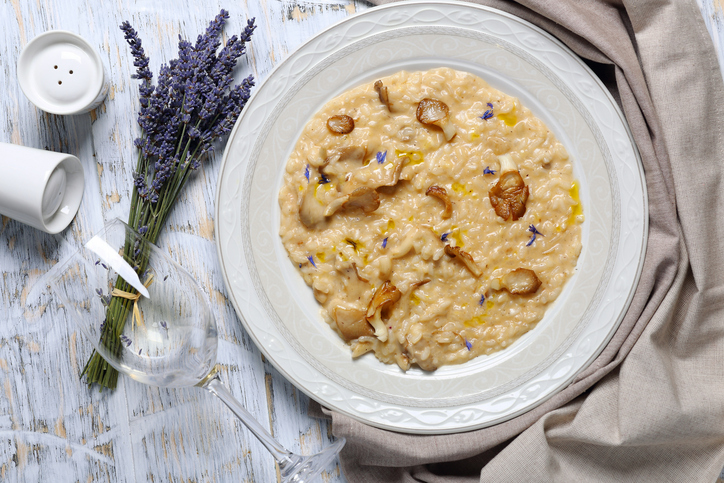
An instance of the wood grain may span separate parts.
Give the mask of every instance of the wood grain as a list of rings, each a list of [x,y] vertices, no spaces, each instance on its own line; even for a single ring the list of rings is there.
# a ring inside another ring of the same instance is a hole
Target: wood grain
[[[237,80],[252,72],[259,82],[299,44],[333,23],[370,6],[360,0],[247,0],[234,2],[179,0],[136,1],[50,0],[6,0],[0,4],[0,141],[74,154],[82,160],[86,181],[83,201],[73,224],[60,235],[48,235],[2,216],[0,224],[0,481],[223,482],[227,481],[276,482],[279,476],[270,455],[215,398],[197,389],[169,390],[147,387],[123,377],[115,392],[90,389],[77,377],[90,352],[90,345],[75,329],[62,308],[46,294],[31,290],[49,268],[74,251],[78,244],[112,218],[126,219],[135,153],[131,142],[139,134],[135,118],[138,96],[132,61],[117,25],[128,19],[141,35],[153,71],[175,56],[178,35],[195,39],[222,6],[232,14],[224,37],[240,30],[248,17],[255,17],[258,27],[246,59],[238,67]],[[214,243],[214,201],[223,144],[218,147],[184,191],[158,243],[195,276],[209,298],[219,326],[222,375],[236,397],[289,449],[303,453],[315,452],[330,442],[330,424],[307,416],[308,398],[283,378],[260,353],[244,330],[227,298]],[[110,83],[109,95],[100,107],[86,115],[56,116],[39,111],[24,97],[16,80],[16,61],[24,45],[37,35],[53,28],[75,32],[89,41],[101,54]],[[722,0],[697,0],[716,46],[724,45]],[[345,482],[337,464],[331,464],[321,479],[326,482]],[[724,49],[718,48],[721,64]]]
[[[76,249],[80,242],[114,217],[127,218],[132,174],[136,154],[131,141],[139,134],[135,119],[138,97],[137,83],[130,78],[134,68],[118,24],[129,19],[142,38],[153,71],[176,55],[178,35],[193,39],[223,7],[232,13],[224,38],[243,28],[248,17],[256,17],[257,29],[247,57],[237,68],[237,80],[252,72],[259,82],[300,43],[329,25],[367,6],[359,2],[297,2],[270,0],[226,3],[211,1],[102,2],[61,0],[9,1],[0,4],[1,32],[0,77],[2,125],[0,141],[74,154],[82,160],[86,182],[83,200],[75,221],[61,235],[51,236],[4,217],[0,224],[0,399],[0,481],[250,481],[277,481],[278,475],[272,458],[218,400],[198,389],[168,390],[148,387],[123,378],[114,392],[88,389],[77,377],[91,349],[53,299],[30,290],[48,269]],[[220,334],[219,358],[223,377],[236,397],[291,450],[304,453],[317,451],[330,442],[329,424],[307,417],[308,398],[281,377],[261,355],[247,335],[226,296],[214,242],[214,200],[223,144],[218,145],[217,153],[207,160],[183,193],[158,243],[197,278],[212,304]],[[25,98],[16,81],[16,61],[23,47],[35,36],[53,28],[75,32],[90,42],[102,56],[110,83],[109,95],[100,107],[87,115],[57,116],[39,111]],[[344,481],[335,463],[323,474],[323,481]]]

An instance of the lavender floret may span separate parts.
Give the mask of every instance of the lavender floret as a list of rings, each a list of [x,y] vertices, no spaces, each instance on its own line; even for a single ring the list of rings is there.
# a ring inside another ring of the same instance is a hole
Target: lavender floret
[[[481,295],[478,305],[482,306],[484,304],[485,300],[485,298],[484,294],[481,294]]]
[[[382,243],[382,248],[386,248],[388,239],[388,237],[384,238],[384,239]]]
[[[490,167],[486,167],[483,172],[485,175],[489,174],[493,175],[497,172],[494,170],[490,169]]]
[[[446,232],[444,233],[443,233],[440,239],[442,240],[440,241],[446,241],[448,236],[453,232]]]
[[[536,236],[538,235],[543,236],[535,227],[533,224],[529,225],[528,231],[532,233],[532,237],[526,245],[527,246],[531,246],[534,242],[536,240]]]
[[[317,268],[316,263],[314,261],[313,256],[308,256],[307,258],[310,263],[316,268]]]
[[[467,348],[467,349],[469,352],[472,348],[472,343],[470,343],[466,338],[465,340],[465,344]]]
[[[491,103],[487,103],[487,106],[490,108],[484,112],[483,116],[479,116],[482,120],[486,120],[492,117],[493,117],[493,104]]]
[[[387,154],[387,151],[383,151],[385,152],[377,152],[376,157],[378,164],[382,164],[385,162]]]
[[[308,182],[309,182],[310,178],[309,164],[307,164],[305,168],[304,174]]]
[[[132,343],[131,339],[124,335],[121,335],[120,338],[121,342],[127,347],[131,345]]]

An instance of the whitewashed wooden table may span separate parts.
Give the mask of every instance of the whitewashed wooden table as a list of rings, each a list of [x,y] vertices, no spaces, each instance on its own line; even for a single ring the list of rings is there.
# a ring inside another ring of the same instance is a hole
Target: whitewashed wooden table
[[[128,481],[277,481],[278,475],[271,456],[220,403],[200,389],[168,390],[147,387],[122,377],[115,392],[90,389],[77,377],[91,350],[54,302],[28,307],[28,292],[43,273],[78,247],[79,242],[114,217],[126,219],[135,153],[131,142],[136,135],[137,83],[129,78],[135,68],[118,25],[128,19],[140,33],[153,71],[175,56],[178,34],[194,39],[222,7],[232,13],[224,35],[228,36],[242,29],[248,17],[256,17],[257,28],[247,59],[239,66],[237,80],[251,72],[260,81],[297,46],[332,23],[371,6],[360,0],[266,0],[243,2],[172,0],[100,2],[93,0],[4,1],[0,5],[0,101],[1,111],[0,141],[75,154],[83,162],[86,180],[83,202],[74,223],[60,235],[52,236],[2,217],[0,233],[0,481]],[[261,422],[292,451],[313,453],[330,442],[330,424],[307,416],[308,398],[285,380],[263,357],[244,331],[226,295],[214,244],[214,201],[221,154],[220,148],[187,186],[158,243],[196,277],[212,304],[220,332],[219,361],[232,391]],[[103,104],[90,114],[64,117],[46,114],[33,106],[22,94],[16,78],[16,64],[20,51],[33,37],[49,29],[69,30],[83,36],[100,52],[110,79],[110,94]],[[697,0],[717,46],[724,46],[724,14],[720,0]],[[345,482],[336,462],[322,474],[323,481]]]

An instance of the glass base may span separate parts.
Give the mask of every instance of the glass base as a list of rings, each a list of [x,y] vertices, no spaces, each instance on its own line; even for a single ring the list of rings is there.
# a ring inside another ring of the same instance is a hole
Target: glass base
[[[317,454],[305,457],[296,455],[293,456],[294,460],[288,460],[287,465],[280,465],[281,478],[282,483],[311,483],[321,473],[338,454],[344,446],[346,442],[345,438],[340,438]]]

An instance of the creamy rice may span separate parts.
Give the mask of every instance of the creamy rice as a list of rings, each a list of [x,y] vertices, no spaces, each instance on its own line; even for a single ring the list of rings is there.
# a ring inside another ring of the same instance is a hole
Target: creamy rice
[[[404,370],[415,364],[429,371],[504,349],[536,325],[572,275],[581,249],[582,211],[568,153],[544,124],[516,99],[494,89],[475,75],[442,67],[423,72],[402,72],[380,79],[389,90],[390,109],[383,104],[372,83],[359,86],[328,102],[308,123],[288,161],[279,198],[281,210],[280,235],[290,257],[322,307],[322,318],[349,343],[354,357],[371,351],[384,363],[396,363]],[[522,218],[505,220],[492,207],[489,192],[501,178],[501,163],[514,162],[529,192]],[[441,128],[420,123],[415,113],[422,98],[435,98],[449,106],[449,119],[457,133],[448,143]],[[534,293],[518,295],[505,289],[507,273],[522,268],[533,271],[541,283]],[[374,294],[386,283],[398,291],[380,314],[368,309]],[[345,315],[362,320],[365,334],[353,338],[343,335],[335,321]],[[332,133],[326,123],[331,116],[349,115],[354,121],[354,129],[347,134]],[[445,245],[461,249],[472,257],[480,275],[445,252]],[[444,201],[425,193],[433,185],[443,188],[452,204],[452,216],[444,218]],[[361,186],[366,190],[359,203],[364,209],[340,203],[355,197],[342,198]],[[370,206],[369,196],[378,196],[379,207]],[[533,225],[539,233],[531,244]]]

